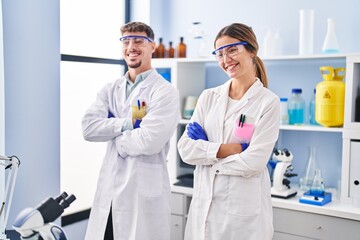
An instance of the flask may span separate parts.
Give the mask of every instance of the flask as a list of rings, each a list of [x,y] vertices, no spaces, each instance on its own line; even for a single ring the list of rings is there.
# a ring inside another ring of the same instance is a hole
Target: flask
[[[292,125],[303,125],[304,123],[305,103],[305,101],[302,96],[302,89],[298,88],[294,88],[293,90],[292,88],[292,94],[288,102],[288,106],[289,124]]]
[[[323,181],[324,182],[323,178],[321,174],[321,170],[319,169],[315,169],[315,175],[310,189],[310,193],[314,195],[323,195],[325,191],[324,185]]]
[[[184,42],[184,38],[182,37],[180,37],[180,42],[177,47],[177,57],[180,58],[185,58],[186,56],[186,44]]]
[[[170,41],[169,44],[169,49],[168,47],[166,57],[170,58],[174,58],[175,56],[175,50],[172,45],[172,41]]]
[[[335,23],[334,19],[329,18],[328,20],[327,18],[327,31],[325,39],[323,44],[322,51],[324,53],[338,53],[339,51],[339,49],[336,35],[335,30]]]
[[[344,119],[344,111],[345,89],[345,84],[343,81],[345,74],[345,68],[334,68],[330,66],[319,67],[324,80],[316,85],[316,112],[315,116],[318,123],[326,127],[338,127],[343,125]]]
[[[280,98],[280,124],[284,125],[289,124],[288,109],[288,99],[286,98]]]
[[[159,58],[165,58],[165,47],[163,43],[163,39],[161,38],[159,38],[159,43],[156,48],[156,57]]]
[[[316,99],[316,88],[314,88],[314,92],[310,101],[309,108],[309,123],[312,125],[320,125],[316,122],[315,115]]]
[[[314,179],[316,169],[319,169],[317,161],[317,147],[315,146],[308,146],[308,159],[306,165],[305,170],[303,174],[300,179],[300,190],[306,191],[310,190],[311,187]]]

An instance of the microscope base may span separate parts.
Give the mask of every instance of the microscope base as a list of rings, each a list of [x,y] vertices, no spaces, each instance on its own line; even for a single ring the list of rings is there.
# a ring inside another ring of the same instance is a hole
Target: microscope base
[[[280,191],[276,189],[273,186],[271,189],[271,196],[273,197],[287,199],[293,197],[297,194],[297,191],[293,189],[288,189],[282,190]]]

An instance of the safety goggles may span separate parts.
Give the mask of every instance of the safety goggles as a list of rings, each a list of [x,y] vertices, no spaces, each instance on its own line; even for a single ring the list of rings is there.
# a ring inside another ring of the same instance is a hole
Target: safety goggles
[[[137,47],[141,47],[150,42],[153,42],[153,40],[145,36],[129,35],[130,36],[125,36],[120,38],[119,40],[120,40],[123,46],[123,47],[127,47],[130,43],[131,41],[133,45]]]
[[[222,46],[212,52],[212,53],[216,58],[218,61],[222,61],[225,55],[226,55],[231,58],[235,57],[238,54],[243,51],[243,47],[241,50],[240,47],[242,45],[246,45],[249,43],[245,42],[237,42],[235,43],[234,43]]]

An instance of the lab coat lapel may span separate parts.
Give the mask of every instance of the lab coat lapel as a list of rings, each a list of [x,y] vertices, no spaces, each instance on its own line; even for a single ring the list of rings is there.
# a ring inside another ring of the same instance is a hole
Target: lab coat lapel
[[[258,79],[256,79],[256,80],[253,85],[252,85],[241,99],[236,105],[236,107],[232,108],[226,115],[225,117],[230,117],[234,115],[232,114],[238,114],[241,109],[244,108],[251,98],[255,96],[261,89],[263,86],[260,80]],[[230,87],[230,84],[229,85]]]
[[[130,95],[127,100],[128,101],[130,101],[126,103],[129,104],[134,103],[135,99],[139,99],[141,94],[143,90],[144,89],[151,85],[152,85],[156,82],[155,81],[157,75],[157,71],[155,70],[153,70],[146,79],[145,79],[140,83],[139,84],[133,91]]]
[[[229,93],[229,89],[231,81],[230,79],[226,84],[223,85],[223,87],[216,89],[218,94],[217,105],[216,103],[217,112],[219,117],[217,119],[219,128],[217,130],[220,132],[216,135],[220,136],[220,141],[223,142],[224,138],[224,130],[223,132],[224,124],[224,120],[227,108]]]

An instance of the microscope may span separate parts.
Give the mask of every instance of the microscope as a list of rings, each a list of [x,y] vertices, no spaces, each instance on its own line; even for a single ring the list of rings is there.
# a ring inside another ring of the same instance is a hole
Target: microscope
[[[76,199],[74,195],[71,194],[70,197],[65,191],[55,198],[48,198],[35,208],[27,208],[20,212],[16,218],[13,227],[21,236],[21,240],[67,240],[65,233],[62,228],[52,223],[55,220],[64,212],[64,209],[68,207]]]
[[[296,195],[298,192],[290,187],[290,181],[291,180],[287,179],[298,175],[296,173],[292,173],[293,169],[291,163],[293,156],[291,152],[287,149],[279,150],[275,148],[272,155],[273,159],[278,161],[275,167],[273,177],[273,185],[271,189],[271,196],[274,197],[287,199]]]

